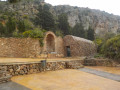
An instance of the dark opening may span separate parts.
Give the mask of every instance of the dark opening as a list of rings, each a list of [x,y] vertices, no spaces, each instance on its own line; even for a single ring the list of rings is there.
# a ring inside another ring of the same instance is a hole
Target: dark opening
[[[67,57],[70,57],[71,55],[70,46],[66,46],[67,52]]]

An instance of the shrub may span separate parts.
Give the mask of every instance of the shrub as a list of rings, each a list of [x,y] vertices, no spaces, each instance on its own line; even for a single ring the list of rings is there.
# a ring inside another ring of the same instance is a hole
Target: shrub
[[[120,57],[120,35],[118,35],[108,40],[107,41],[105,44],[104,49],[104,53],[106,57],[114,59],[119,59]]]
[[[55,34],[58,36],[64,37],[63,36],[63,32],[60,30],[56,30]]]
[[[43,46],[43,42],[44,34],[46,31],[41,29],[36,28],[35,30],[30,30],[23,32],[22,36],[23,34],[23,38],[24,37],[36,38],[39,39],[40,45]]]
[[[30,30],[23,32],[23,37],[27,37],[36,38],[43,38],[44,36],[44,30],[42,30],[37,28],[34,30]]]
[[[103,39],[99,38],[95,38],[97,39],[95,40],[94,41],[97,46],[97,52],[100,53],[101,53],[103,44]]]

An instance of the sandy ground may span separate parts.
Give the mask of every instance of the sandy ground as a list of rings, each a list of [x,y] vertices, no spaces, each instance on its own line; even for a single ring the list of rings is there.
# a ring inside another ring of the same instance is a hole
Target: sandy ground
[[[120,67],[110,67],[98,66],[89,66],[85,67],[88,68],[98,70],[107,72],[120,75]]]
[[[19,84],[24,85],[24,86],[29,88],[33,90],[120,90],[120,82],[115,81],[108,79],[98,76],[92,74],[86,73],[82,71],[76,70],[71,70],[70,69],[66,70],[52,71],[44,72],[36,74],[21,76],[16,76],[12,78],[12,82],[13,81]]]
[[[31,62],[44,60],[46,59],[33,58],[0,58],[0,63],[7,63],[11,62],[9,63],[14,62]],[[65,61],[68,60],[81,60],[85,57],[80,57],[82,58],[79,57],[77,58],[55,58],[47,59],[45,60],[52,61],[65,60]]]

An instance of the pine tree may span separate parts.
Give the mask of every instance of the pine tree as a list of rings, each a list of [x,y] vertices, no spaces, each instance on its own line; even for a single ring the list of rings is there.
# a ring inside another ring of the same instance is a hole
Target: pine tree
[[[6,22],[7,32],[8,36],[12,36],[12,34],[15,30],[16,28],[16,24],[15,20],[11,17],[9,17],[8,20],[7,24]]]
[[[72,31],[72,34],[79,37],[86,38],[85,31],[81,23],[77,23],[74,27]]]
[[[19,27],[17,27],[20,33],[25,31],[25,26],[24,21],[20,20],[19,19],[18,26]]]
[[[10,3],[16,3],[22,0],[6,0]]]
[[[69,32],[70,28],[68,21],[68,17],[67,14],[63,14],[65,13],[61,14],[58,16],[58,20],[59,24],[58,26],[59,28],[63,33],[65,35],[69,34],[70,30]]]
[[[5,36],[6,32],[6,28],[1,22],[0,24],[0,36]]]
[[[94,34],[94,30],[93,29],[89,27],[88,31],[87,32],[87,39],[92,40],[92,42],[95,38]]]
[[[39,12],[37,15],[36,19],[35,20],[37,25],[38,25],[42,26],[40,27],[46,30],[53,30],[55,25],[55,22],[52,14],[50,13],[48,5],[43,5],[45,6],[40,5],[38,10]]]

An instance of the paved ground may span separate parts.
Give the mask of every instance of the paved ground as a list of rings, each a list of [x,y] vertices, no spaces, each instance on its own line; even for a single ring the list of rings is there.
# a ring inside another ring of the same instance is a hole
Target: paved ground
[[[85,66],[88,68],[97,70],[102,71],[103,71],[115,74],[120,75],[120,67],[111,67],[99,66]]]
[[[0,63],[5,63],[18,62],[31,62],[45,60],[45,59],[33,58],[0,58]],[[81,58],[77,57],[79,58],[57,58],[47,59],[49,61],[56,61],[61,60],[59,61],[64,60],[62,61],[71,60],[83,60],[82,56]]]
[[[118,75],[106,72],[102,71],[95,70],[95,69],[86,68],[82,68],[78,70],[82,71],[93,74],[106,78],[120,82],[120,75]]]
[[[28,88],[26,88],[26,87],[21,85],[14,82],[8,82],[6,83],[0,84],[0,90],[32,90]]]
[[[112,80],[108,79],[92,74],[88,73],[78,70],[72,70],[67,69],[67,70],[51,71],[35,74],[22,76],[17,76],[12,78],[12,82],[13,81],[17,83],[29,88],[33,90],[120,90],[120,82],[119,82]]]

